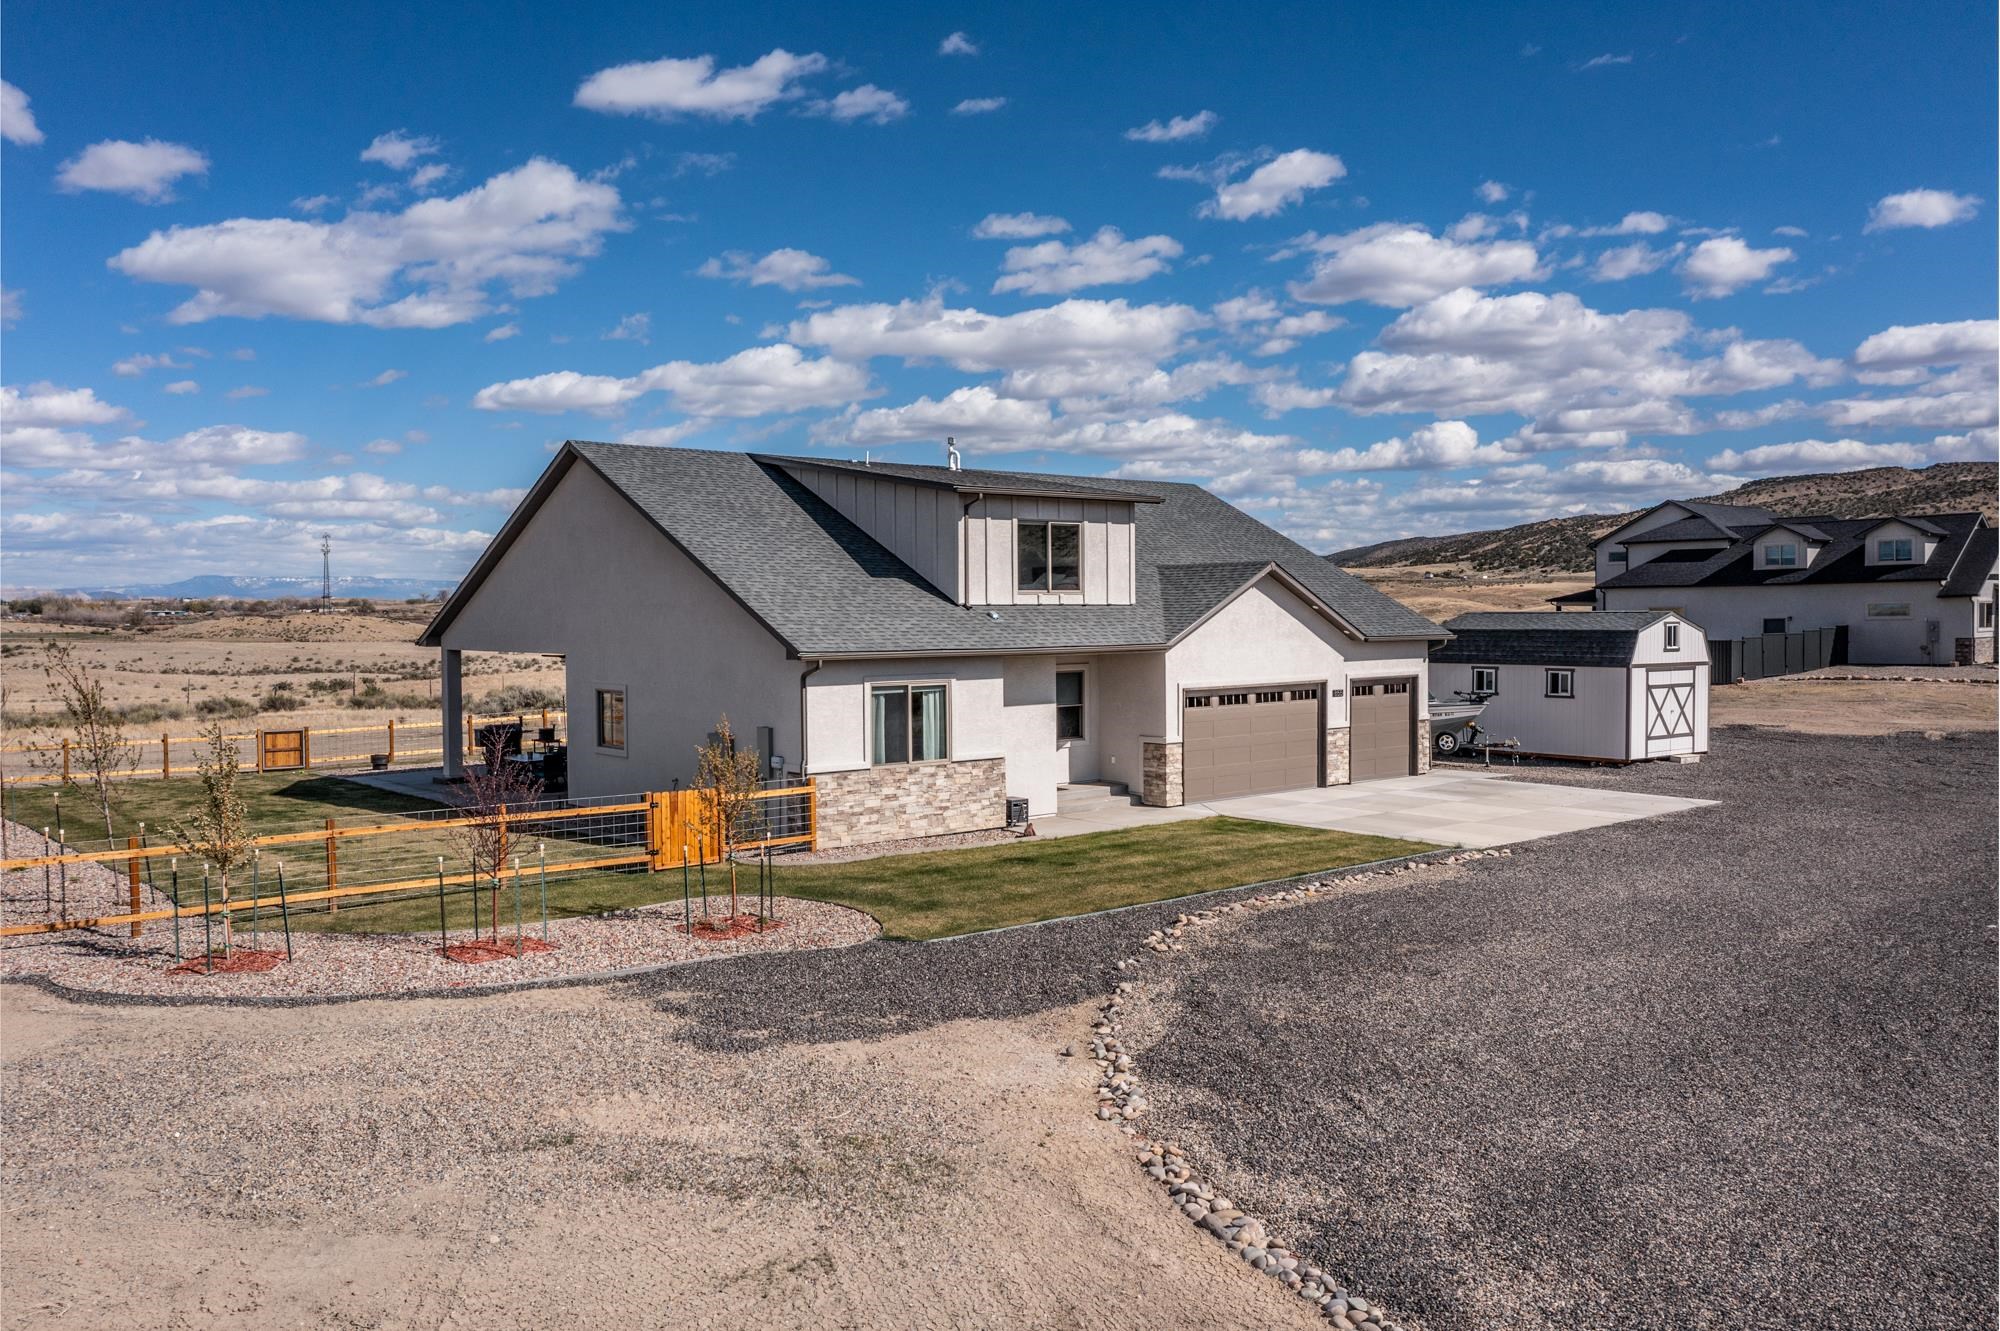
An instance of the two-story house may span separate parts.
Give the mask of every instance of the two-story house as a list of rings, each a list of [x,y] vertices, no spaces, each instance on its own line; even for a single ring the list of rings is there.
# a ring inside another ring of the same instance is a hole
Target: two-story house
[[[441,650],[447,755],[459,753],[460,657],[466,649],[563,655],[571,720],[569,789],[586,796],[664,788],[693,778],[697,750],[723,713],[773,774],[814,778],[822,846],[1000,827],[1010,795],[1045,815],[1071,783],[1109,782],[1156,806],[1414,773],[1428,766],[1427,653],[1448,632],[1195,485],[572,442],[564,446],[419,640]]]
[[[1991,662],[1995,659],[1996,531],[1976,513],[1944,513],[1860,519],[1781,517],[1764,508],[1670,500],[1642,513],[1595,543],[1597,610],[1672,610],[1699,625],[1712,641],[1824,628],[1845,628],[1848,660],[1857,664],[1936,664]]]

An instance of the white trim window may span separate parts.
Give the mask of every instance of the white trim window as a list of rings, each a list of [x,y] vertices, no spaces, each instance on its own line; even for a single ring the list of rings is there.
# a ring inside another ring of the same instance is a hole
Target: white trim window
[[[596,745],[599,749],[623,753],[626,748],[626,695],[624,690],[600,688],[595,691],[596,705]]]
[[[1571,699],[1575,697],[1574,671],[1570,669],[1546,669],[1545,674],[1545,696],[1549,698]]]
[[[1498,695],[1498,668],[1490,666],[1474,666],[1471,671],[1472,682],[1470,691],[1476,694]]]
[[[1082,524],[1077,521],[1017,521],[1017,590],[1032,592],[1080,591],[1082,587]]]
[[[1983,630],[1992,630],[1995,626],[1996,620],[1995,601],[1976,601],[1976,628]]]
[[[949,699],[947,683],[873,684],[869,690],[870,763],[877,766],[942,761],[948,759]]]
[[[1083,740],[1087,738],[1085,724],[1085,672],[1081,670],[1058,670],[1055,677],[1056,719],[1056,732],[1058,740]]]
[[[1798,545],[1792,542],[1766,544],[1763,548],[1764,566],[1768,568],[1794,567],[1798,565]]]
[[[1663,627],[1664,651],[1677,652],[1681,650],[1680,624],[1673,622],[1668,622]]]
[[[1905,563],[1914,561],[1914,542],[1908,538],[1889,538],[1877,540],[1877,563]]]
[[[1866,607],[1866,617],[1870,619],[1908,619],[1912,613],[1910,603],[1869,603]]]

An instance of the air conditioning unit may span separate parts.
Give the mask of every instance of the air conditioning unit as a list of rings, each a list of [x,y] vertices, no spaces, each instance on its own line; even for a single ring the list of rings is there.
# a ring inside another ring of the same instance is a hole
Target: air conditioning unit
[[[1006,811],[1006,826],[1011,827],[1025,826],[1029,820],[1029,801],[1024,797],[1007,797],[1005,801]]]

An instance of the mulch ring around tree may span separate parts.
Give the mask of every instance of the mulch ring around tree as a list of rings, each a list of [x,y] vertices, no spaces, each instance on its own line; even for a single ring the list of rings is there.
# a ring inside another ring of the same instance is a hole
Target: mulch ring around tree
[[[478,964],[505,959],[516,959],[527,954],[553,952],[557,944],[532,937],[522,937],[517,939],[485,939],[453,944],[437,949],[444,956],[451,960],[466,964]]]
[[[192,957],[168,969],[168,975],[194,975],[260,973],[269,972],[287,959],[283,950],[257,950],[236,948],[226,955],[217,953],[204,957]]]
[[[709,940],[727,940],[775,930],[782,926],[781,920],[740,913],[732,915],[720,915],[694,921],[690,929],[694,937]]]

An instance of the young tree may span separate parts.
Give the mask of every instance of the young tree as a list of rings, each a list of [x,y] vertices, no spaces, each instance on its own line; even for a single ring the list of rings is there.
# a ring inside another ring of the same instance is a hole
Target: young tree
[[[738,894],[737,871],[734,855],[740,844],[755,837],[757,802],[754,798],[761,786],[760,755],[753,750],[739,750],[726,713],[720,719],[708,743],[698,746],[695,786],[707,800],[707,826],[696,830],[714,838],[729,865],[731,893],[730,917],[737,915]]]
[[[543,784],[524,763],[508,762],[504,735],[490,731],[482,765],[468,766],[462,788],[465,796],[459,816],[474,820],[454,829],[454,841],[463,858],[470,862],[474,879],[472,890],[477,891],[480,881],[490,885],[494,938],[498,939],[498,910],[502,876],[508,860],[510,841],[505,820],[506,810],[531,804],[542,796]]]
[[[207,745],[197,760],[203,796],[192,817],[172,823],[174,841],[205,862],[219,877],[223,916],[223,955],[231,953],[232,935],[227,905],[230,900],[230,871],[248,861],[254,848],[244,801],[237,785],[239,765],[236,743],[227,737],[219,718],[201,732]]]
[[[120,718],[106,700],[102,681],[67,643],[52,640],[46,648],[42,668],[64,712],[66,733],[50,735],[50,744],[40,754],[41,761],[53,770],[63,771],[67,785],[81,785],[75,778],[80,769],[103,817],[107,840],[115,836],[112,813],[114,780],[136,766],[136,749],[126,738]],[[67,741],[69,760],[65,765],[61,756],[63,743]]]

